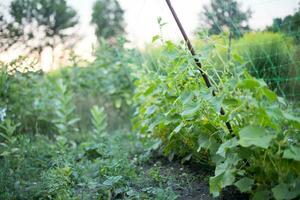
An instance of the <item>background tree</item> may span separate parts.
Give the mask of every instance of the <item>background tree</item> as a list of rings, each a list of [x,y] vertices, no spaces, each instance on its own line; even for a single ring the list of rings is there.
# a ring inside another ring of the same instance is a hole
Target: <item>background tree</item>
[[[75,10],[67,5],[66,0],[13,0],[9,6],[9,17],[4,17],[0,18],[0,23],[4,23],[5,30],[0,33],[0,43],[4,43],[9,44],[2,50],[6,50],[10,48],[21,48],[28,54],[32,54],[37,53],[40,59],[41,54],[46,47],[52,48],[53,52],[57,45],[61,45],[70,46],[71,42],[74,38],[75,32],[71,30],[78,22],[77,14]],[[5,42],[10,41],[10,44]]]
[[[205,21],[208,26],[209,30],[209,34],[220,34],[223,30],[224,27],[227,27],[230,31],[231,34],[236,37],[241,36],[243,32],[249,30],[248,20],[251,16],[251,12],[250,9],[243,11],[241,10],[241,6],[237,1],[233,0],[211,0],[210,4],[205,6],[204,7],[204,11],[203,13],[205,17]]]
[[[300,34],[299,36],[300,28],[300,10],[298,10],[295,14],[286,16],[287,17],[281,18],[277,18],[273,19],[273,24],[269,27],[267,27],[266,31],[278,32],[282,32],[296,39],[297,42],[300,42]]]
[[[95,25],[96,28],[95,33],[98,39],[100,40],[101,38],[108,39],[114,38],[117,36],[124,34],[125,30],[124,29],[124,12],[119,3],[117,0],[97,0],[94,5],[93,7],[92,18],[91,23]]]

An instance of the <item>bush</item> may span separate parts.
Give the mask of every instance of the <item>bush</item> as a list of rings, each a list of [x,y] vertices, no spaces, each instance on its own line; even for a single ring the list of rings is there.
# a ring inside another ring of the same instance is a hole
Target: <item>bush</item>
[[[133,78],[132,74],[137,67],[139,67],[138,63],[140,56],[137,51],[124,48],[125,42],[126,41],[120,40],[116,46],[111,46],[104,41],[100,45],[95,54],[95,61],[89,64],[85,67],[80,67],[76,66],[67,68],[51,73],[52,79],[57,79],[61,78],[69,89],[74,92],[74,101],[76,105],[76,110],[78,115],[82,117],[79,123],[81,129],[86,129],[92,125],[90,120],[90,110],[93,105],[97,105],[104,108],[108,116],[108,130],[115,130],[119,128],[129,128],[130,122],[130,117],[132,114],[132,98],[134,91]]]
[[[32,63],[28,63],[26,58],[21,58],[5,65],[1,63],[0,76],[0,98],[0,113],[5,113],[10,119],[21,124],[19,131],[24,133],[53,135],[58,132],[69,132],[88,129],[92,124],[90,117],[90,110],[93,105],[103,106],[108,114],[108,130],[114,130],[121,128],[130,128],[130,117],[132,114],[132,98],[134,90],[133,79],[131,75],[134,68],[138,68],[137,61],[139,54],[134,50],[129,50],[124,48],[124,41],[120,40],[119,44],[115,46],[110,46],[103,42],[97,51],[96,55],[96,60],[85,67],[81,67],[77,66],[65,68],[46,74],[40,71],[34,70]],[[80,116],[81,121],[75,116]]]
[[[0,73],[2,74],[2,81],[1,100],[1,104],[2,110],[5,110],[6,116],[12,120],[21,124],[18,129],[22,132],[27,132],[34,133],[38,132],[51,134],[54,127],[48,119],[51,118],[51,110],[53,110],[52,102],[48,98],[51,92],[47,87],[44,74],[40,71],[33,68],[30,62],[29,64],[26,58],[20,58],[7,64],[0,69]]]
[[[279,33],[261,32],[256,33],[249,33],[239,40],[234,42],[233,49],[236,53],[240,54],[247,63],[246,65],[252,75],[258,78],[264,79],[267,84],[281,96],[292,96],[294,85],[297,84],[299,88],[299,80],[294,78],[300,76],[299,69],[299,61],[295,54],[295,48],[293,45],[293,40],[285,35]]]

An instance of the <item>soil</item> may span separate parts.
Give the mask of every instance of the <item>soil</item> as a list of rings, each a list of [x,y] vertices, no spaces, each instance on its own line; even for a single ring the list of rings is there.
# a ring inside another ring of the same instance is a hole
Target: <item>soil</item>
[[[219,198],[213,198],[209,191],[209,177],[213,175],[213,169],[206,166],[202,166],[197,163],[191,163],[181,164],[179,160],[175,160],[170,161],[164,157],[159,156],[154,158],[149,161],[145,167],[145,170],[149,169],[149,167],[156,163],[160,163],[160,170],[161,176],[166,176],[172,174],[176,180],[180,180],[184,176],[189,180],[182,182],[186,185],[176,183],[175,181],[171,188],[176,192],[179,200],[249,200],[249,195],[240,193],[237,189],[233,187],[229,187],[224,189],[221,194]]]

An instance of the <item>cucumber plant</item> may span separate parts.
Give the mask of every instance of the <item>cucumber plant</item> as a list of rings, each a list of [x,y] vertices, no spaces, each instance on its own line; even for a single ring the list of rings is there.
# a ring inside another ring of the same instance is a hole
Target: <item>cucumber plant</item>
[[[204,163],[212,166],[215,170],[214,176],[210,177],[210,192],[215,196],[219,196],[222,189],[228,186],[234,186],[242,192],[250,194],[253,199],[293,199],[300,196],[300,118],[288,108],[286,101],[271,90],[263,80],[254,78],[248,73],[243,60],[238,54],[234,55],[231,61],[223,61],[223,68],[217,67],[212,58],[218,57],[214,48],[215,45],[208,44],[209,53],[199,58],[204,64],[203,68],[213,82],[213,86],[217,91],[217,96],[212,96],[212,90],[207,88],[199,73],[193,65],[191,57],[187,55],[186,49],[167,40],[163,45],[163,53],[158,57],[161,67],[157,70],[146,69],[138,78],[135,99],[137,107],[134,120],[134,126],[140,136],[147,138],[159,138],[162,142],[163,151],[170,159],[177,155],[185,160],[191,158],[198,162]],[[225,121],[230,121],[233,127],[233,133],[229,132],[225,125]],[[226,116],[218,114],[222,105],[226,111]]]

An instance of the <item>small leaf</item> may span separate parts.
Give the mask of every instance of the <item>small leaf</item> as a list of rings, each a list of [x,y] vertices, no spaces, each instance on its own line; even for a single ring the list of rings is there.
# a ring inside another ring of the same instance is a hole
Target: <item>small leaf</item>
[[[171,133],[169,137],[169,139],[171,139],[173,135],[178,133],[182,128],[183,126],[184,128],[184,124],[182,121]]]
[[[122,101],[121,99],[117,99],[116,101],[115,99],[115,107],[119,109],[120,107],[121,109]]]
[[[223,100],[223,104],[227,106],[237,106],[239,102],[237,99],[232,98],[228,98]]]
[[[268,148],[270,143],[273,138],[273,136],[267,133],[265,129],[261,127],[255,126],[249,125],[251,126],[244,127],[244,128],[240,130],[239,134],[240,136],[239,144],[244,147],[248,147],[252,145],[255,146],[257,146],[263,148]]]
[[[262,190],[264,191],[258,191],[254,193],[253,200],[269,200],[271,199],[270,194],[270,192],[266,190]]]
[[[177,133],[181,130],[184,125],[184,124],[182,121],[174,130],[173,132]]]
[[[80,118],[75,118],[73,119],[69,121],[68,120],[68,125],[72,125],[78,122],[79,120],[80,122]]]
[[[191,160],[193,154],[191,154],[193,153],[189,154],[182,159],[181,161],[182,165],[184,162],[187,162]]]
[[[152,43],[156,42],[157,40],[161,38],[159,35],[156,35],[152,37]]]
[[[122,179],[122,176],[113,176],[109,177],[105,182],[104,180],[103,185],[108,186],[113,186]]]
[[[247,177],[245,177],[241,179],[235,183],[235,186],[239,188],[238,189],[242,192],[246,192],[251,191],[251,189],[254,183],[254,180]]]
[[[146,115],[152,115],[156,110],[157,108],[158,107],[154,105],[149,107],[148,108],[146,112]]]
[[[215,110],[216,112],[220,112],[223,100],[223,98],[221,97],[214,97],[209,101]]]
[[[300,123],[300,118],[298,117],[296,117],[288,113],[284,112],[283,111],[283,115],[287,120],[292,121],[299,123]]]
[[[277,98],[277,97],[276,93],[270,90],[269,88],[265,87],[262,89],[264,95],[270,100],[268,101],[274,102]]]
[[[198,148],[197,152],[200,152],[202,148],[203,149],[208,149],[210,144],[209,137],[209,136],[204,133],[201,133],[198,138]]]
[[[7,151],[3,151],[0,155],[0,156],[5,157],[5,156],[9,156],[11,153]]]
[[[254,89],[260,86],[260,82],[258,80],[252,79],[247,79],[240,81],[237,85],[238,88],[247,89]]]

